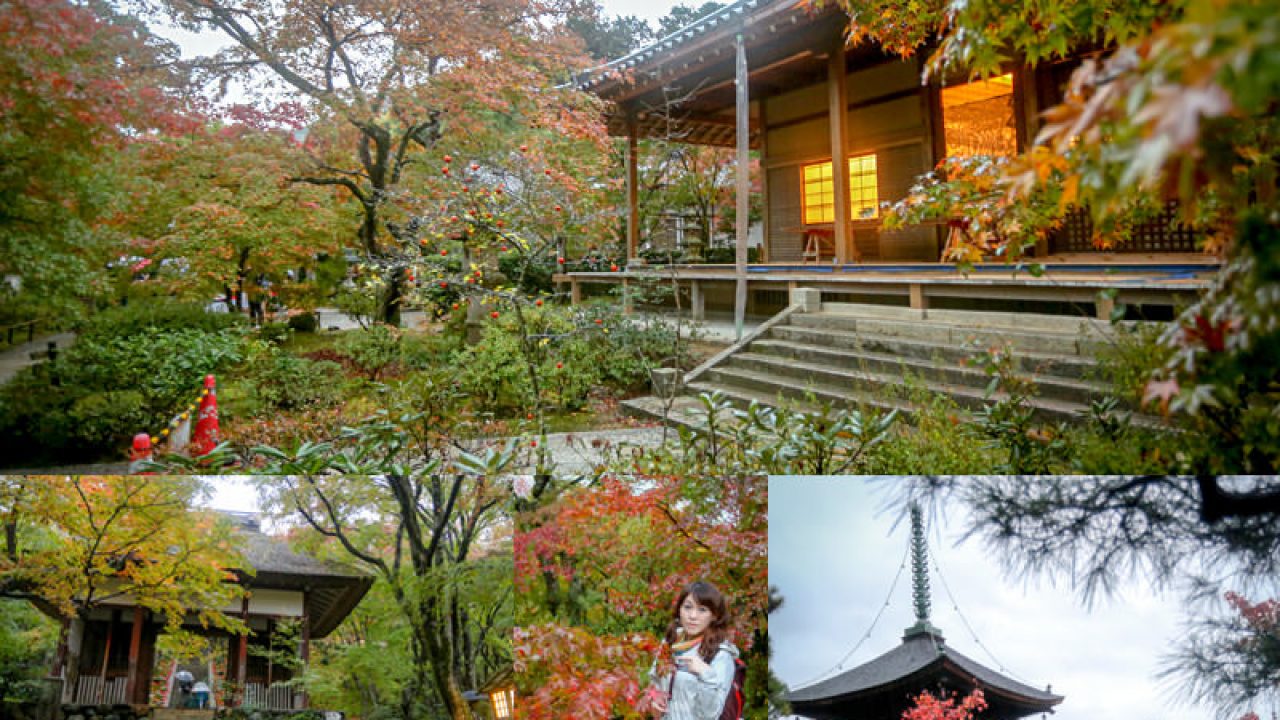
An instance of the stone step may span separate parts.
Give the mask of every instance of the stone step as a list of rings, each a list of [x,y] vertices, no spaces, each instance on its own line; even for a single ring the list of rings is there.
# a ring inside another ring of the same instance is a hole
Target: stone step
[[[884,353],[862,351],[856,353],[783,341],[765,340],[752,343],[746,350],[730,357],[725,365],[771,372],[803,380],[810,379],[821,382],[900,386],[909,376],[929,387],[959,385],[984,390],[992,379],[982,368],[950,365]],[[1101,384],[1073,378],[1062,378],[1046,374],[1031,374],[1030,379],[1037,385],[1038,395],[1083,403],[1105,396],[1108,388]]]
[[[968,347],[941,346],[934,343],[898,337],[789,325],[780,325],[770,330],[767,337],[751,345],[775,340],[853,352],[866,351],[899,357],[928,361],[938,361],[956,364],[973,356],[974,351]],[[1019,367],[1025,371],[1086,380],[1093,373],[1096,363],[1090,358],[1074,355],[1056,355],[1047,353],[1015,352]]]
[[[1105,340],[1100,333],[1082,331],[1078,334],[1036,330],[974,327],[926,320],[897,320],[825,313],[811,314],[793,314],[789,320],[791,326],[814,328],[826,331],[839,331],[895,337],[934,343],[940,346],[963,347],[975,344],[984,347],[999,347],[1009,344],[1019,351],[1091,357]]]
[[[215,710],[211,709],[204,709],[154,708],[151,715],[150,720],[213,720]]]
[[[821,314],[917,322],[924,321],[979,328],[1018,329],[1039,332],[1054,332],[1072,335],[1110,325],[1109,321],[1102,321],[1092,317],[1057,315],[1040,313],[936,309],[920,310],[902,306],[823,302]]]
[[[909,415],[913,410],[907,397],[892,397],[895,393],[885,392],[888,385],[850,380],[846,374],[837,375],[845,380],[832,380],[828,374],[807,381],[789,377],[780,377],[776,372],[722,366],[712,368],[691,386],[702,390],[714,388],[730,393],[744,390],[762,396],[765,402],[777,405],[777,399],[770,402],[767,398],[779,398],[829,404],[838,407],[866,406],[884,409],[898,408]],[[1085,404],[1046,397],[1035,397],[1027,400],[1036,418],[1043,421],[1077,421],[1089,410]],[[963,408],[977,411],[990,401],[996,401],[1006,396],[998,392],[988,399],[981,390],[964,386],[932,385],[930,390],[948,395]]]
[[[890,402],[885,398],[850,393],[838,394],[818,390],[812,393],[790,394],[783,392],[771,392],[743,386],[701,381],[687,385],[687,392],[695,396],[702,393],[719,392],[737,408],[744,409],[752,402],[776,408],[784,403],[788,408],[807,413],[821,413],[825,406],[837,409],[855,408],[885,412],[896,410],[908,416],[917,410],[916,406],[906,401],[900,403]],[[686,415],[686,420],[694,416]]]

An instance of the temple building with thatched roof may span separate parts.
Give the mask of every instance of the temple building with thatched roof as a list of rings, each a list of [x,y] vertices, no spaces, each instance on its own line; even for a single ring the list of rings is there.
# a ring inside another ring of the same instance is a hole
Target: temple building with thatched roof
[[[288,682],[308,660],[310,640],[328,636],[359,603],[374,582],[372,576],[346,566],[295,552],[282,540],[262,533],[256,514],[230,514],[242,540],[240,551],[251,572],[234,573],[248,592],[236,607],[222,608],[247,624],[251,634],[234,636],[198,625],[193,613],[183,628],[208,637],[213,652],[198,663],[159,662],[157,648],[164,625],[163,620],[123,595],[93,609],[88,617],[66,621],[53,676],[75,679],[62,688],[62,702],[73,705],[112,704],[180,706],[175,677],[183,670],[210,687],[209,707],[243,705],[282,710],[308,707],[306,695]],[[78,673],[67,673],[66,658],[79,655]],[[77,648],[79,653],[67,653],[68,648]]]

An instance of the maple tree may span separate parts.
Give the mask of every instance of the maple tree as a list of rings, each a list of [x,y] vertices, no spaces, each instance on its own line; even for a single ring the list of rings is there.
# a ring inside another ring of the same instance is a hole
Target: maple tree
[[[372,3],[336,3],[313,1],[288,8],[214,0],[171,0],[164,5],[172,19],[189,29],[214,28],[236,43],[213,57],[196,60],[197,68],[221,80],[235,78],[289,93],[307,102],[310,167],[292,178],[297,182],[345,188],[362,212],[356,238],[368,261],[384,277],[383,320],[394,320],[406,278],[403,259],[389,249],[417,242],[416,231],[395,207],[416,196],[410,177],[425,160],[424,153],[449,134],[466,135],[479,118],[496,113],[527,126],[558,123],[565,91],[554,90],[547,79],[570,63],[573,48],[561,23],[567,4],[504,0],[481,7],[444,1],[406,4],[390,0]]]
[[[192,506],[207,488],[198,478],[119,476],[0,477],[0,523],[4,529],[3,551],[0,555],[0,598],[27,599],[70,622],[84,621],[92,609],[125,597],[162,617],[173,631],[193,612],[203,624],[232,631],[242,628],[239,621],[220,611],[243,594],[232,570],[251,573],[235,549],[230,524],[209,513],[196,512]],[[79,671],[78,647],[71,647],[66,664],[66,688],[75,688]]]
[[[0,295],[0,312],[12,318],[81,311],[79,299],[105,292],[104,264],[113,255],[108,236],[99,232],[98,219],[119,191],[112,175],[102,172],[101,161],[141,133],[184,128],[187,122],[180,92],[182,77],[169,71],[162,58],[169,50],[136,21],[103,4],[81,4],[60,0],[5,0],[0,6],[0,272],[20,279],[17,290],[7,284]]]
[[[943,692],[937,697],[927,690],[913,698],[914,705],[902,714],[902,720],[970,720],[988,707],[981,689],[975,689],[964,697],[958,699],[954,696],[947,696]]]
[[[762,480],[663,476],[628,480],[606,476],[596,487],[579,488],[546,480],[529,483],[515,547],[517,607],[516,667],[525,695],[524,716],[535,719],[572,716],[585,718],[634,717],[644,681],[671,616],[672,604],[683,587],[697,578],[712,582],[730,598],[734,644],[746,651],[748,665],[768,662],[753,641],[765,626],[769,601],[767,577],[766,486]]]
[[[330,188],[296,187],[288,180],[300,167],[298,121],[280,124],[282,112],[258,113],[251,108],[232,108],[240,122],[194,128],[187,134],[137,139],[117,162],[133,175],[129,198],[118,203],[107,220],[141,265],[147,264],[148,283],[164,293],[201,301],[221,292],[235,300],[259,276],[267,278],[286,301],[306,294],[306,289],[293,273],[315,266],[316,258],[340,252],[344,211],[342,200]]]

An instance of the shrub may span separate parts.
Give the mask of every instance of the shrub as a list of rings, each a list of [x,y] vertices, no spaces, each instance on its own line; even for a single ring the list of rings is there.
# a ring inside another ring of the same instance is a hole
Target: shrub
[[[1097,353],[1097,363],[1096,374],[1099,379],[1111,384],[1117,396],[1135,407],[1139,406],[1147,382],[1156,370],[1163,367],[1172,354],[1172,348],[1160,342],[1160,337],[1164,329],[1160,324],[1152,323],[1116,324],[1108,344],[1101,347]]]
[[[154,432],[199,393],[203,377],[243,360],[244,338],[237,330],[210,332],[188,328],[177,330],[144,325],[131,335],[90,334],[81,338],[54,361],[26,369],[0,390],[0,456],[11,464],[56,458],[59,462],[96,459],[127,444],[130,437],[139,432]]]
[[[528,295],[554,292],[553,274],[558,271],[558,264],[550,257],[545,258],[540,262],[528,262],[516,253],[505,253],[498,256],[498,269],[513,284]]]
[[[192,303],[179,303],[161,300],[135,301],[135,302],[101,311],[89,317],[80,327],[80,339],[92,339],[133,336],[148,330],[195,330],[214,333],[233,328],[247,326],[247,319],[239,313],[208,313],[203,306]]]
[[[385,373],[391,371],[402,360],[401,345],[402,331],[387,324],[377,323],[362,331],[357,331],[346,334],[339,345],[339,350],[350,359],[354,365],[372,381],[376,381]]]
[[[285,323],[266,323],[257,328],[257,334],[260,340],[272,345],[283,345],[289,338],[291,333],[291,329],[289,325]]]
[[[251,396],[253,400],[247,403],[246,411],[251,415],[270,410],[290,410],[314,407],[325,407],[334,405],[341,398],[342,386],[342,367],[336,363],[328,361],[317,361],[296,357],[274,348],[254,358],[247,368],[245,379],[255,391]]]
[[[872,453],[865,472],[869,474],[904,475],[933,474],[967,474],[987,472],[998,464],[998,456],[971,427],[968,414],[946,395],[916,391],[911,393],[916,412],[906,421],[898,425]]]
[[[316,313],[312,312],[306,312],[290,316],[287,322],[288,327],[295,332],[304,333],[313,333],[317,331],[318,327],[318,318]]]

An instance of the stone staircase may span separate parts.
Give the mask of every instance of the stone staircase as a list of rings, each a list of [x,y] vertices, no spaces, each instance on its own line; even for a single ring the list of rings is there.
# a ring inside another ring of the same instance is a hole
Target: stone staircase
[[[982,368],[964,363],[982,348],[1011,347],[1021,372],[1034,380],[1038,393],[1030,401],[1038,418],[1048,421],[1076,421],[1088,412],[1091,401],[1104,397],[1109,387],[1093,379],[1097,349],[1108,342],[1109,323],[1089,318],[1013,313],[915,309],[889,306],[821,303],[813,290],[798,290],[791,306],[741,341],[689,374],[681,394],[674,399],[669,419],[676,424],[697,424],[701,406],[696,396],[716,389],[738,407],[754,401],[775,407],[782,403],[810,411],[822,406],[897,409],[909,415],[917,409],[917,401],[931,393],[948,394],[963,410],[978,411],[989,401],[985,393],[991,378]],[[652,395],[623,402],[628,412],[662,418],[664,401]],[[1156,419],[1138,415],[1135,420],[1143,424],[1158,423]]]

